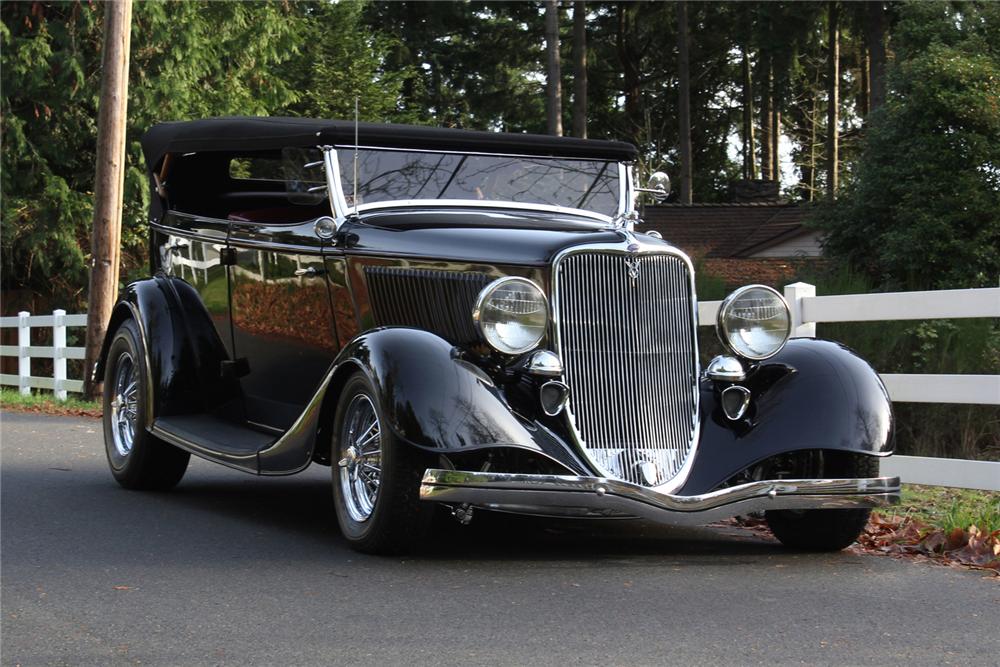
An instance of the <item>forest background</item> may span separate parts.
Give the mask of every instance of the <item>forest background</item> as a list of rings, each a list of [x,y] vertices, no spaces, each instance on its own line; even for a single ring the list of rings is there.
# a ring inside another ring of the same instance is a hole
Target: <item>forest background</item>
[[[1000,279],[1000,2],[358,2],[284,2],[137,2],[133,8],[121,276],[123,284],[147,273],[147,191],[139,137],[157,121],[224,115],[294,115],[351,119],[356,96],[361,100],[361,120],[624,139],[640,147],[640,171],[666,170],[674,179],[680,201],[727,202],[732,181],[757,179],[778,181],[783,197],[810,207],[812,222],[826,234],[824,269],[803,269],[802,278],[819,285],[819,294],[997,286]],[[5,2],[0,5],[0,140],[0,276],[4,308],[85,310],[93,199],[104,12],[101,2]],[[884,372],[1000,373],[1000,327],[995,320],[821,326],[820,335],[848,341]],[[1000,459],[1000,411],[993,407],[898,405],[902,451]],[[720,298],[727,287],[706,274],[699,279],[699,298]]]

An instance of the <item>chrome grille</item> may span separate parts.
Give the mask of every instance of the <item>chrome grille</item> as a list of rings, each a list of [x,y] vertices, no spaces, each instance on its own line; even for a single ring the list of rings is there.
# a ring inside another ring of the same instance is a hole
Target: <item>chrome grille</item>
[[[565,380],[571,390],[567,413],[585,455],[606,475],[646,486],[659,486],[671,480],[681,471],[694,446],[698,414],[697,352],[690,273],[686,261],[674,255],[607,251],[576,251],[561,257],[556,266],[556,292],[554,296],[559,350],[564,364]]]

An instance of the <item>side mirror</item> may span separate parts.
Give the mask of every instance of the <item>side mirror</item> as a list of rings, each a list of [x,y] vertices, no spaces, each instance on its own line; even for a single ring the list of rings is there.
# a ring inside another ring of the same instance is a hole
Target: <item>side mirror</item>
[[[636,192],[648,193],[652,195],[654,200],[659,203],[665,201],[670,194],[671,184],[669,176],[663,172],[658,171],[651,174],[646,188],[636,188]]]

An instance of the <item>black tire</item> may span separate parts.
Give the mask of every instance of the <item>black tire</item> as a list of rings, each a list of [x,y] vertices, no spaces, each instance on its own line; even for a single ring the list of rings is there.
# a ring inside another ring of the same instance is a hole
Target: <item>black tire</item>
[[[420,480],[429,462],[427,455],[402,442],[393,434],[374,388],[365,374],[358,372],[349,378],[342,391],[335,417],[331,452],[333,496],[337,519],[343,535],[354,549],[360,552],[385,555],[405,553],[420,543],[427,533],[436,507],[419,499]],[[353,430],[361,418],[358,414],[367,413],[374,411],[378,430],[378,455],[372,454],[372,445],[357,447],[364,440]],[[360,477],[362,462],[372,462],[380,469],[373,503],[365,503],[369,496],[360,494],[371,489]]]
[[[147,416],[147,382],[148,374],[136,324],[133,320],[127,320],[114,332],[105,367],[103,398],[103,420],[106,455],[113,477],[125,488],[139,490],[167,490],[175,486],[185,474],[190,454],[155,437],[146,430]],[[119,417],[131,422],[131,438],[127,439],[122,433],[129,428]],[[123,391],[133,384],[135,388],[129,391],[131,399],[122,401]],[[123,383],[123,377],[131,378]]]
[[[869,519],[871,509],[812,509],[808,510],[774,510],[765,512],[765,518],[773,535],[786,547],[806,551],[824,552],[839,551],[854,543],[863,530]],[[822,476],[832,478],[865,478],[878,476],[878,459],[874,457],[847,453],[827,452]]]

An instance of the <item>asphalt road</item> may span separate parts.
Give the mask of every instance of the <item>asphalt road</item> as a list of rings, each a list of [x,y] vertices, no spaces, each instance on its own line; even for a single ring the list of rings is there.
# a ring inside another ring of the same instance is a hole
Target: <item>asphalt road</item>
[[[669,529],[629,522],[559,522],[480,515],[471,526],[448,528],[422,553],[406,558],[368,557],[350,551],[337,531],[329,497],[328,469],[317,466],[294,478],[260,479],[195,459],[175,491],[158,495],[121,490],[107,472],[98,420],[2,413],[0,429],[2,625],[0,661],[4,665],[289,665],[382,664],[769,665],[827,664],[988,665],[1000,660],[1000,584],[980,573],[850,554],[814,555],[788,553],[773,542],[736,528]]]

